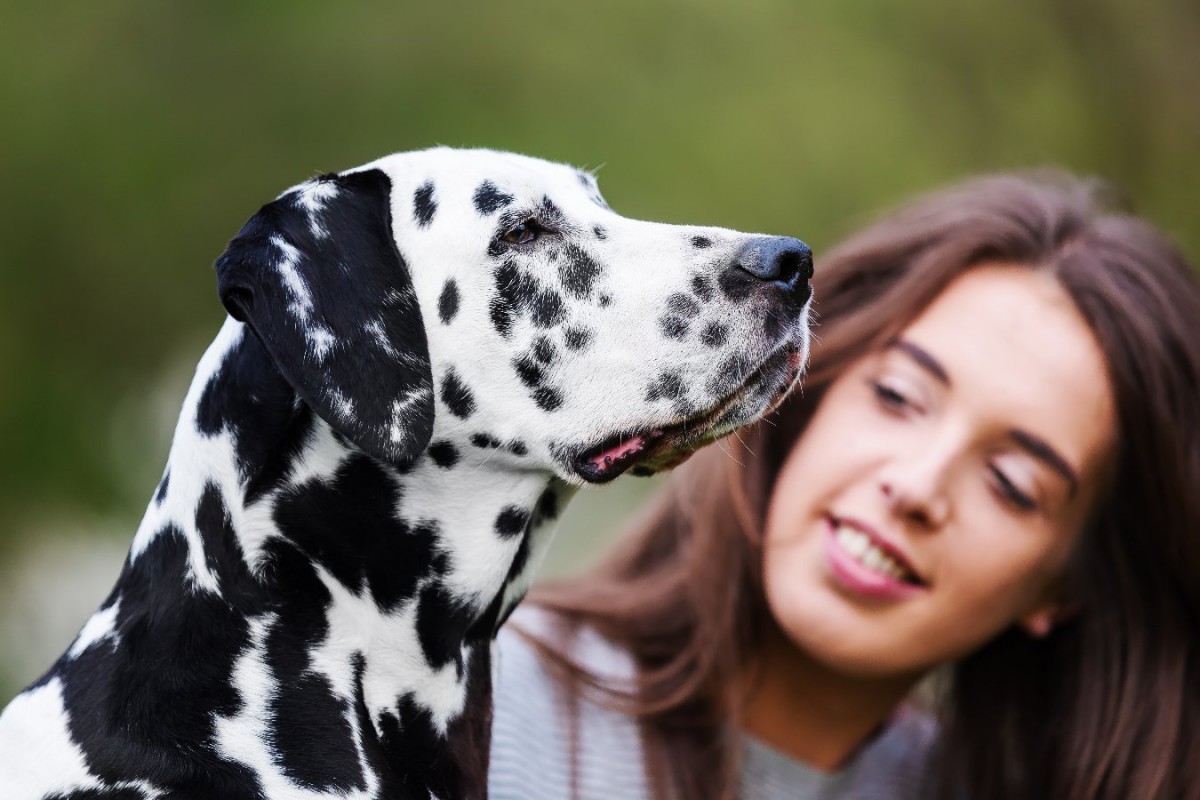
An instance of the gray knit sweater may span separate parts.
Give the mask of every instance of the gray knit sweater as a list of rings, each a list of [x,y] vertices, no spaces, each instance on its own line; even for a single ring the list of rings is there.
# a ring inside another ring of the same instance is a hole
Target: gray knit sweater
[[[571,796],[571,764],[568,725],[560,693],[529,644],[507,628],[500,633],[496,656],[495,714],[489,783],[492,800],[569,800]],[[739,797],[743,800],[781,800],[788,798],[819,800],[919,800],[929,796],[926,767],[936,730],[930,718],[905,711],[837,773],[823,773],[745,735]],[[640,737],[636,724],[628,717],[583,701],[579,709],[578,800],[638,800],[647,796]],[[607,677],[627,678],[633,670],[627,654],[593,633],[585,633],[578,639],[576,653],[588,667]],[[527,630],[544,630],[545,618],[541,612],[523,610],[516,615],[517,624]]]

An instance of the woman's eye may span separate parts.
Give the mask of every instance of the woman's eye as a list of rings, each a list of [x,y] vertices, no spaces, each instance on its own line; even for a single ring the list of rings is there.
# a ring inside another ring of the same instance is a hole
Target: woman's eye
[[[530,218],[519,223],[507,231],[501,236],[502,240],[510,244],[523,245],[531,243],[537,239],[545,230],[535,221]]]
[[[995,481],[997,490],[1004,499],[1023,511],[1036,511],[1038,507],[1036,500],[1015,485],[1002,470],[989,464],[989,469]]]
[[[885,383],[873,382],[872,387],[874,393],[879,402],[884,406],[890,409],[899,410],[909,405],[908,397],[899,390]]]

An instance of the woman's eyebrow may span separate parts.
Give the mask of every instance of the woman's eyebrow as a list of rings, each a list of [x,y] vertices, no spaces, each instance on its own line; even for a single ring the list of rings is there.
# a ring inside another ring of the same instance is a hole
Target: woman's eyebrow
[[[1076,470],[1051,446],[1041,438],[1022,430],[1016,429],[1009,431],[1010,438],[1019,446],[1033,457],[1061,475],[1068,483],[1070,494],[1074,495],[1078,491],[1079,480]],[[940,382],[947,386],[952,386],[949,374],[938,360],[926,350],[912,342],[904,339],[896,338],[888,343],[888,348],[903,352]]]
[[[947,386],[952,384],[948,373],[938,360],[925,350],[910,341],[896,338],[887,343],[889,348],[898,350],[907,354],[919,365],[929,372],[937,380]]]
[[[1059,474],[1068,482],[1070,495],[1074,495],[1078,488],[1079,482],[1077,474],[1068,461],[1042,439],[1027,432],[1017,429],[1012,429],[1009,433],[1010,438],[1029,454]]]

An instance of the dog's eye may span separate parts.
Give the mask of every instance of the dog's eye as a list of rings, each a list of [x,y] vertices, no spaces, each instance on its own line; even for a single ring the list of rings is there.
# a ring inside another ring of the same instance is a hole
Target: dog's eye
[[[544,234],[547,230],[531,218],[522,221],[505,232],[501,237],[503,241],[512,244],[523,245],[531,243]]]

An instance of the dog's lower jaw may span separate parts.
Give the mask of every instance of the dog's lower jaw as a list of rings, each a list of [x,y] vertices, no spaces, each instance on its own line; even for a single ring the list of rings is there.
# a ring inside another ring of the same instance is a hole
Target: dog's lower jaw
[[[437,522],[417,512],[419,497],[446,497],[443,470],[426,458],[397,470],[358,451],[293,398],[250,332],[229,324],[201,364],[189,397],[174,441],[166,474],[136,538],[123,574],[102,610],[45,680],[62,686],[68,729],[101,786],[136,780],[164,790],[206,782],[214,797],[290,797],[304,787],[347,797],[473,798],[486,796],[491,680],[490,641],[503,618],[519,598],[549,539],[558,491],[547,474],[532,472],[497,488],[494,473],[459,471],[452,476],[455,495],[470,501],[442,505]],[[468,563],[467,553],[486,545],[493,557]],[[255,424],[236,426],[222,421],[249,417]]]

